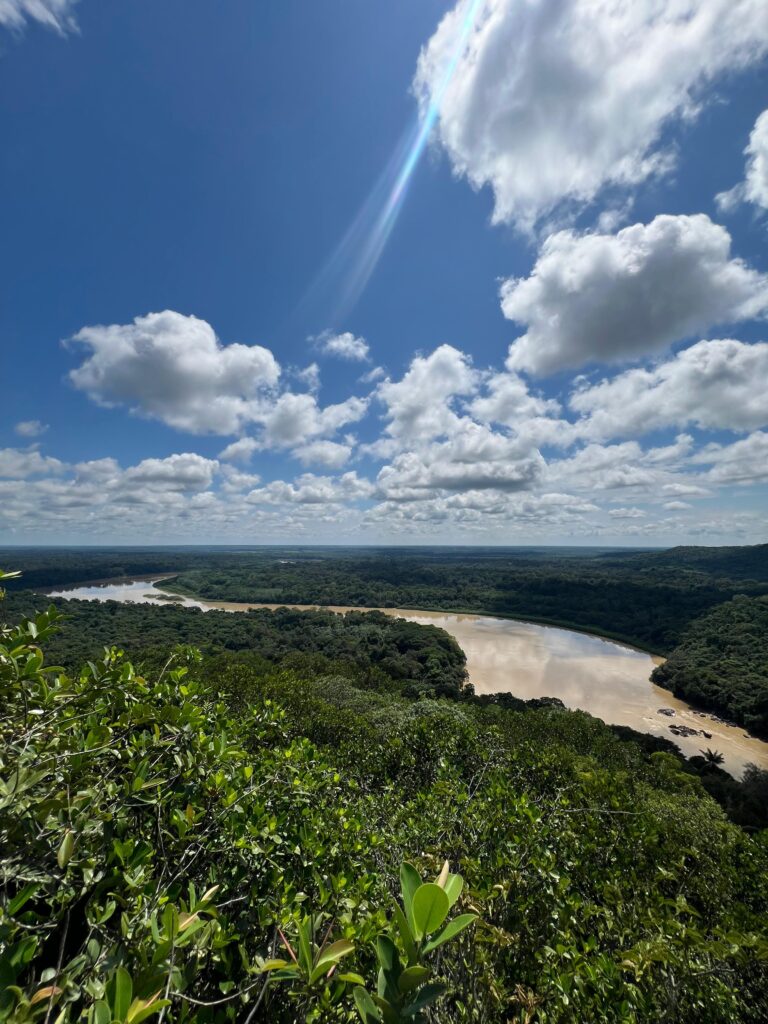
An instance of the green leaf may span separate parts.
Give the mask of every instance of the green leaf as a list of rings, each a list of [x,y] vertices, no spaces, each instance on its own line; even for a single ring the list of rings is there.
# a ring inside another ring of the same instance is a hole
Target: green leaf
[[[131,976],[123,967],[118,967],[112,980],[112,1013],[113,1019],[121,1023],[125,1021],[131,1004],[133,986]]]
[[[463,888],[463,879],[461,875],[455,874],[449,874],[443,887],[449,899],[450,906],[453,907],[457,901]]]
[[[368,992],[361,986],[357,986],[353,991],[353,996],[355,1004],[363,1024],[380,1024],[382,1017],[380,1012]]]
[[[71,830],[67,830],[60,844],[57,855],[57,861],[60,868],[64,870],[71,859],[74,849],[74,836]]]
[[[40,883],[36,882],[32,882],[25,886],[8,904],[7,911],[10,916],[15,916],[24,905],[40,887]]]
[[[445,891],[435,883],[425,883],[420,886],[413,895],[412,910],[412,915],[414,927],[414,936],[418,940],[435,931],[440,927],[449,912],[450,908],[448,897]]]
[[[435,982],[424,986],[418,993],[413,1003],[412,1003],[402,1011],[402,1016],[407,1018],[416,1016],[420,1012],[443,995],[446,990],[445,984]]]
[[[343,982],[358,985],[364,984],[364,978],[360,975],[354,972],[347,972],[336,975],[336,979]]]
[[[392,971],[399,972],[401,967],[397,948],[389,937],[385,935],[379,935],[376,941],[377,957],[382,968],[386,971]]]
[[[410,922],[413,896],[421,884],[421,878],[416,868],[410,862],[402,862],[400,871],[401,890],[406,917]]]
[[[477,915],[468,913],[458,916],[446,924],[444,928],[427,943],[424,948],[424,953],[430,952],[453,938],[470,925],[477,919]]]
[[[402,910],[398,904],[395,904],[394,917],[394,921],[404,948],[409,964],[415,964],[418,959],[418,951],[412,933],[411,928]]]
[[[111,1024],[112,1018],[110,1008],[107,1002],[102,999],[95,1002],[93,1006],[93,1014],[92,1018],[93,1024]]]
[[[133,1001],[126,1017],[126,1024],[139,1024],[153,1014],[159,1011],[166,1006],[172,1005],[170,1000],[160,999],[156,998],[159,992],[145,1000],[137,999]]]
[[[401,992],[405,994],[412,991],[427,980],[432,972],[428,968],[420,965],[415,965],[405,969],[402,973],[399,979],[398,986]]]
[[[345,939],[342,939],[335,942],[321,951],[310,976],[310,983],[313,984],[317,981],[329,970],[338,963],[341,958],[354,951],[354,944]]]
[[[312,945],[312,922],[311,918],[305,918],[299,923],[298,930],[299,960],[303,968],[307,975],[311,973],[313,964]]]

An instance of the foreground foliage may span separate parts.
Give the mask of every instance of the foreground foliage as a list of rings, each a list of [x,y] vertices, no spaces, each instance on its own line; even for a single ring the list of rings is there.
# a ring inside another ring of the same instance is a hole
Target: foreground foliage
[[[430,978],[417,971],[416,988],[442,997],[418,1010],[429,1021],[590,1021],[759,1022],[768,1017],[765,918],[768,902],[768,852],[764,836],[750,837],[732,825],[675,758],[662,752],[646,758],[587,717],[550,709],[524,713],[359,690],[344,678],[303,679],[288,667],[265,671],[244,657],[200,664],[193,649],[177,650],[151,677],[139,675],[114,648],[73,676],[45,665],[42,653],[57,622],[47,613],[1,633],[0,652],[0,1020],[139,1024],[143,1021],[352,1021],[372,1012],[404,1012],[400,978],[429,955]],[[303,943],[309,948],[307,984],[275,980],[269,964]],[[447,919],[444,900],[428,888],[423,919],[413,908],[424,872],[436,874],[458,917]],[[479,918],[438,947],[429,945],[466,914]],[[411,860],[402,888],[404,929],[395,908],[401,862]],[[440,869],[445,856],[462,871],[463,889]],[[282,690],[289,704],[282,709],[273,697]]]

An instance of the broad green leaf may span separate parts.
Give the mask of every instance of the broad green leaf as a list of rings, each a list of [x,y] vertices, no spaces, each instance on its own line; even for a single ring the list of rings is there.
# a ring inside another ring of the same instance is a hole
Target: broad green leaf
[[[379,1024],[382,1020],[382,1015],[368,992],[361,986],[357,986],[353,991],[353,996],[355,1004],[363,1024]]]
[[[118,967],[113,977],[112,992],[112,1012],[113,1020],[124,1022],[131,1004],[133,985],[131,977],[123,967]]]
[[[395,904],[394,915],[394,921],[406,954],[409,964],[414,964],[418,959],[418,953],[411,929],[403,911],[398,904]]]
[[[404,909],[407,919],[411,920],[411,910],[413,897],[421,882],[421,878],[416,868],[410,862],[402,862],[400,870],[400,878]]]
[[[93,1006],[93,1024],[111,1024],[111,1020],[112,1020],[110,1008],[107,1002],[102,999],[95,1002]]]
[[[338,963],[341,958],[351,953],[354,949],[354,945],[347,940],[343,939],[332,944],[321,951],[316,961],[315,966],[310,976],[310,983],[314,983],[318,980],[334,966]]]
[[[445,925],[446,926],[424,946],[424,953],[430,952],[456,936],[470,925],[477,919],[477,915],[468,913],[459,916],[453,919]]]
[[[450,909],[448,897],[444,890],[434,883],[425,883],[418,888],[413,896],[412,911],[415,938],[419,940],[437,930],[442,924]]]
[[[405,969],[402,973],[399,979],[398,986],[401,992],[405,994],[412,991],[427,980],[432,972],[428,968],[420,965],[415,965]]]
[[[453,907],[457,901],[463,889],[463,879],[461,875],[457,874],[449,874],[443,887],[448,895],[450,907]]]
[[[347,972],[336,975],[336,979],[343,982],[358,985],[363,985],[365,979],[360,975],[354,972]]]

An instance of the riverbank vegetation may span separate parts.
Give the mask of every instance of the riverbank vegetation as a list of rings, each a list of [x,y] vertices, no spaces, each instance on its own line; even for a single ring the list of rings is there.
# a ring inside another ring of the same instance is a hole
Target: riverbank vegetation
[[[691,624],[666,662],[655,670],[652,677],[655,682],[672,690],[675,695],[698,706],[722,712],[758,736],[768,739],[768,597],[754,598],[739,596],[714,608]]]
[[[466,927],[431,953],[422,942],[429,978],[417,972],[406,981],[436,1000],[412,1014],[415,1021],[565,1024],[572,1021],[758,1023],[768,1016],[768,846],[765,835],[736,828],[675,756],[623,740],[596,719],[552,706],[530,708],[406,693],[354,659],[325,657],[320,651],[269,661],[253,650],[213,650],[205,657],[183,646],[141,676],[116,649],[76,673],[47,668],[42,653],[78,623],[41,616],[0,636],[0,895],[0,1020],[29,1021],[271,1022],[376,1020],[359,990],[375,993],[377,971],[383,966],[385,999],[403,1003],[391,980],[411,954],[394,910],[404,862],[413,861],[418,879],[442,878]],[[154,607],[150,612],[186,614],[197,625],[209,618],[180,609]],[[460,889],[441,871],[445,858],[464,879]]]

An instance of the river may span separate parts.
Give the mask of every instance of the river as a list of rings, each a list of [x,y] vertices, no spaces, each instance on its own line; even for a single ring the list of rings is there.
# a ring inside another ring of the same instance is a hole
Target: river
[[[697,711],[665,690],[651,683],[649,676],[658,659],[627,646],[581,632],[486,616],[387,608],[380,611],[419,623],[437,625],[453,636],[465,652],[470,681],[478,694],[509,692],[523,699],[547,696],[560,698],[568,708],[584,710],[611,724],[624,725],[674,741],[688,757],[710,747],[725,756],[723,767],[738,778],[749,761],[768,770],[768,744],[711,715]],[[159,605],[171,603],[205,610],[246,611],[253,608],[274,608],[280,605],[204,601],[163,593],[155,580],[109,583],[54,592],[49,595],[70,599],[150,603]],[[684,726],[697,730],[697,736],[674,736],[670,726]],[[325,610],[344,612],[353,609],[334,607]],[[675,712],[672,716],[659,713],[662,708]]]

